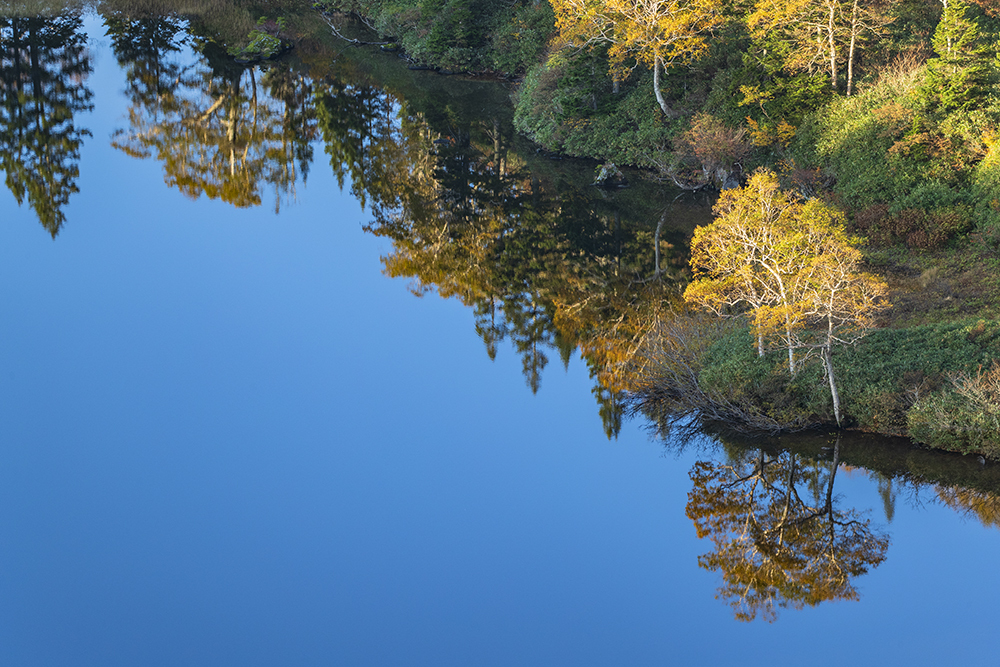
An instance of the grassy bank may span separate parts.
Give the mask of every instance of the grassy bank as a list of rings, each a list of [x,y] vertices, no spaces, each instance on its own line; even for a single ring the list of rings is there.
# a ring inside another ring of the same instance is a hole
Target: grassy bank
[[[1000,320],[973,319],[905,328],[876,330],[855,346],[838,349],[833,361],[841,388],[846,427],[885,435],[908,436],[931,447],[1000,459],[1000,363]],[[793,376],[788,373],[786,351],[778,350],[759,357],[748,327],[739,322],[707,324],[704,314],[680,314],[650,338],[638,391],[634,395],[635,407],[659,419],[699,419],[723,422],[745,430],[794,431],[835,424],[831,399],[821,364],[809,362]]]

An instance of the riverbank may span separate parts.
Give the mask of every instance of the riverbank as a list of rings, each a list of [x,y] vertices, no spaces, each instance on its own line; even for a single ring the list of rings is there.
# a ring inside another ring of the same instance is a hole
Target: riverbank
[[[769,37],[755,32],[751,16],[730,7],[716,37],[699,57],[664,70],[659,86],[670,108],[657,104],[651,89],[654,74],[642,66],[626,78],[613,76],[607,48],[573,50],[571,38],[559,34],[547,3],[536,4],[530,21],[490,6],[481,9],[472,28],[456,20],[465,6],[455,1],[391,7],[360,2],[335,6],[363,17],[368,26],[398,42],[414,59],[442,68],[459,67],[523,78],[515,96],[515,128],[549,152],[641,167],[691,188],[730,185],[758,166],[777,167],[785,186],[808,196],[821,197],[848,212],[850,232],[864,236],[866,268],[887,281],[893,306],[880,323],[883,328],[836,357],[837,374],[842,377],[847,427],[889,435],[906,435],[932,447],[1000,458],[1000,428],[993,413],[993,363],[1000,355],[996,332],[1000,309],[1000,205],[994,195],[1000,180],[1000,143],[993,143],[1000,120],[995,84],[996,68],[987,57],[1000,31],[997,13],[974,3],[958,3],[944,14],[931,3],[898,3],[863,45],[867,55],[847,83],[834,72],[794,70],[786,53],[764,57]],[[735,420],[764,430],[796,430],[834,422],[818,363],[793,378],[782,376],[773,357],[757,358],[740,327],[706,343],[695,385],[670,387],[671,373],[644,377],[635,399],[642,406],[650,396],[674,395],[676,414]],[[965,51],[942,51],[942,35],[961,34]],[[650,343],[668,356],[652,365],[670,366],[675,342],[660,340]],[[484,46],[473,53],[461,46],[475,32]],[[510,39],[525,37],[515,55]]]
[[[844,427],[850,429],[892,436],[905,436],[934,448],[1000,460],[1000,326],[1000,320],[968,319],[953,322],[874,331],[854,346],[838,349],[834,360],[841,392]],[[716,422],[747,432],[789,432],[836,426],[824,370],[817,359],[802,358],[800,370],[793,376],[788,373],[786,351],[778,350],[759,357],[748,327],[740,321],[720,321],[700,313],[679,312],[648,337],[636,369],[637,381],[631,397],[633,409],[665,425]]]

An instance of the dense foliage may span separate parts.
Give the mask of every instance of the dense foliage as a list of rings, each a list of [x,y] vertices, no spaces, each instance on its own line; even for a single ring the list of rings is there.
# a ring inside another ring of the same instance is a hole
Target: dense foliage
[[[991,363],[1000,353],[991,337],[972,334],[993,320],[961,320],[978,311],[997,317],[996,253],[1000,246],[1000,9],[988,0],[712,0],[646,4],[580,0],[554,0],[554,15],[543,1],[502,7],[479,2],[465,20],[449,19],[468,4],[438,2],[433,13],[406,4],[359,0],[340,7],[362,14],[383,34],[396,36],[414,59],[450,69],[476,29],[480,47],[461,61],[461,67],[524,75],[516,94],[515,127],[547,151],[646,168],[685,187],[735,187],[761,165],[776,171],[785,187],[845,209],[849,231],[865,238],[864,261],[887,279],[896,310],[869,339],[842,352],[837,362],[846,422],[862,429],[913,435],[938,447],[996,454],[997,426],[988,424],[996,390]],[[665,323],[650,355],[663,373],[656,395],[674,400],[674,415],[694,414],[690,399],[714,402],[710,414],[771,429],[831,422],[831,400],[822,390],[825,371],[816,363],[793,375],[776,373],[773,354],[758,357],[745,329],[688,323]],[[517,41],[508,41],[510,12],[536,16],[531,32],[516,31]],[[698,21],[674,21],[681,9],[701,13]]]
[[[1000,358],[1000,322],[993,320],[971,320],[901,329],[882,329],[871,333],[857,345],[840,350],[836,362],[845,422],[848,426],[891,435],[911,435],[938,448],[967,453],[983,453],[994,458],[1000,455],[1000,431],[996,403],[1000,388],[995,360]],[[678,347],[679,331],[696,332],[692,315],[677,315],[681,322],[671,323],[666,344],[658,339],[646,372],[646,386],[639,394],[640,407],[693,414],[699,412],[728,420],[737,417],[750,427],[795,430],[833,422],[833,409],[822,366],[808,363],[793,376],[788,373],[786,357],[779,348],[759,357],[749,327],[736,325],[722,331],[712,330],[690,359],[680,359],[691,346]],[[682,362],[692,369],[696,384],[683,393],[687,405],[661,405],[671,397],[664,387],[676,383],[674,367]]]
[[[689,24],[660,15],[655,31],[611,25],[635,20],[626,5],[596,2],[506,2],[486,0],[347,0],[318,6],[335,30],[336,10],[357,15],[414,64],[524,78],[516,91],[515,127],[551,152],[599,158],[608,163],[598,173],[620,173],[613,163],[643,166],[686,187],[736,187],[758,167],[769,166],[794,200],[831,213],[839,237],[868,246],[839,254],[849,275],[882,274],[895,309],[866,340],[837,354],[836,369],[846,425],[887,433],[909,434],[936,447],[1000,457],[1000,380],[997,318],[1000,314],[1000,103],[1000,10],[984,0],[875,0],[679,0],[671,6],[696,6],[707,13]],[[135,157],[160,159],[167,182],[194,198],[203,194],[240,206],[260,205],[262,185],[289,199],[312,161],[312,141],[321,135],[336,175],[370,205],[375,221],[369,229],[394,241],[385,270],[469,303],[490,355],[506,336],[522,356],[527,384],[536,389],[547,346],[565,356],[577,345],[594,368],[598,398],[609,435],[621,421],[621,392],[639,386],[674,416],[699,415],[777,430],[839,421],[825,383],[833,389],[833,365],[794,360],[780,373],[777,350],[761,356],[742,320],[668,315],[682,285],[667,280],[661,251],[686,240],[662,238],[666,209],[646,199],[631,216],[619,204],[631,195],[581,195],[545,178],[543,166],[508,129],[509,116],[483,86],[465,100],[491,109],[488,121],[465,121],[456,100],[439,92],[399,95],[333,75],[329,58],[300,51],[320,73],[314,80],[281,64],[259,77],[246,61],[269,57],[304,35],[285,28],[307,6],[301,2],[166,2],[168,14],[152,20],[143,0],[107,0],[99,5],[119,62],[128,72],[129,121],[113,137],[113,146]],[[65,48],[60,57],[46,63],[31,90],[56,92],[27,98],[17,57],[8,66],[8,154],[25,152],[52,166],[7,182],[19,201],[26,198],[53,235],[62,224],[62,207],[75,190],[77,152],[87,132],[73,124],[74,113],[89,109],[88,56],[81,46],[79,10],[61,17],[5,20],[0,40],[22,59],[54,39]],[[15,128],[27,101],[42,110],[47,132],[30,134]],[[182,41],[190,38],[203,60],[191,65],[175,59]],[[58,73],[70,75],[69,98],[44,82]],[[787,350],[803,342],[782,316]],[[565,17],[575,6],[588,15],[576,22]],[[795,304],[784,302],[767,307],[783,313]],[[406,64],[388,57],[404,75]]]
[[[507,2],[503,0],[333,0],[317,3],[317,7],[326,12],[344,12],[358,16],[375,31],[402,48],[408,57],[418,63],[431,65],[450,71],[492,72],[504,76],[516,76],[539,60],[545,49],[553,30],[554,16],[549,2]]]

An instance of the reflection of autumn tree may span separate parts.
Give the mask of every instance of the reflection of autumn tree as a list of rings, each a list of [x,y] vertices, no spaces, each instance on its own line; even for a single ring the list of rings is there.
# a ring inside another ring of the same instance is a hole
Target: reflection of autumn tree
[[[566,362],[579,345],[599,384],[595,391],[607,432],[613,436],[620,429],[626,359],[667,288],[672,263],[657,263],[670,247],[663,229],[624,223],[615,206],[571,188],[555,188],[532,176],[521,166],[499,121],[458,123],[445,109],[433,115],[450,120],[435,132],[423,113],[417,113],[387,93],[374,88],[327,81],[317,96],[320,125],[334,171],[373,212],[369,232],[392,239],[393,251],[383,259],[388,276],[412,278],[415,294],[435,290],[443,297],[456,297],[473,309],[476,329],[492,359],[500,343],[508,340],[521,358],[526,384],[536,392],[553,350]]]
[[[261,204],[261,186],[268,182],[275,190],[277,207],[284,197],[293,198],[298,175],[306,176],[311,154],[309,143],[316,133],[311,106],[311,84],[304,78],[275,65],[258,82],[259,70],[237,65],[209,41],[202,47],[202,58],[194,65],[182,65],[165,57],[178,49],[177,32],[179,21],[169,17],[147,17],[131,18],[117,14],[106,17],[117,59],[126,69],[130,102],[128,114],[129,128],[115,133],[114,146],[134,157],[157,159],[163,163],[166,182],[194,199],[202,194],[242,207]]]
[[[69,12],[58,16],[22,18],[0,18],[0,166],[6,174],[6,184],[20,205],[26,198],[42,224],[55,237],[65,220],[64,208],[72,194],[77,192],[78,162],[84,137],[91,134],[75,124],[75,114],[90,110],[92,93],[84,84],[91,69],[79,12]]]
[[[730,463],[698,462],[690,473],[693,482],[686,513],[694,521],[699,537],[709,537],[715,550],[698,558],[702,568],[719,570],[724,580],[718,595],[731,603],[737,619],[748,621],[760,616],[773,622],[779,608],[813,606],[828,600],[859,599],[852,579],[879,565],[885,558],[889,540],[852,509],[838,509],[833,493],[834,481],[839,462],[839,439],[829,468],[819,463],[809,463],[786,451],[772,456],[759,449]]]
[[[984,526],[1000,528],[1000,498],[990,492],[974,489],[958,487],[950,487],[938,486],[937,492],[938,497],[945,505],[959,513],[975,516]]]

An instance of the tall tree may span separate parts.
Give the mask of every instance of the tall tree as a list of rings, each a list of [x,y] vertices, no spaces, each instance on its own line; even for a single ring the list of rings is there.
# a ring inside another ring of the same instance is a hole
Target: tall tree
[[[887,307],[885,282],[860,270],[862,257],[845,230],[843,213],[816,198],[805,202],[793,194],[782,191],[775,173],[761,170],[752,176],[746,188],[724,192],[716,206],[717,219],[712,224],[696,229],[692,242],[691,266],[696,278],[685,291],[685,299],[722,315],[735,307],[749,307],[760,354],[764,351],[764,340],[778,332],[787,351],[790,374],[796,373],[796,349],[820,353],[829,383],[836,421],[841,424],[840,400],[832,360],[833,345],[855,343],[875,325],[875,316]]]
[[[803,206],[801,200],[793,193],[782,190],[776,174],[762,170],[751,176],[745,188],[731,189],[723,192],[715,206],[716,219],[712,224],[696,228],[691,245],[691,266],[695,279],[685,291],[684,298],[721,315],[728,314],[732,309],[749,308],[760,356],[765,352],[765,340],[779,330],[787,347],[789,372],[794,375],[796,368],[794,331],[802,324],[802,271],[812,259],[805,238],[796,233]]]
[[[893,19],[887,0],[757,0],[747,20],[751,33],[758,38],[779,36],[789,45],[786,66],[790,71],[811,71],[815,68],[824,68],[829,74],[831,87],[836,90],[839,86],[842,67],[846,61],[848,96],[853,92],[854,70],[858,52],[868,36],[878,36]]]
[[[964,0],[942,0],[943,8],[942,16],[932,39],[932,45],[938,57],[929,62],[929,73],[924,89],[943,111],[969,111],[983,104],[995,70],[988,36],[982,31],[970,4]]]
[[[810,213],[818,219],[810,223],[825,231],[812,263],[808,269],[805,317],[814,324],[813,347],[818,348],[830,388],[836,422],[841,425],[841,404],[833,363],[833,349],[836,344],[854,344],[868,333],[876,324],[876,316],[890,306],[886,298],[888,287],[884,281],[861,270],[862,257],[844,231],[842,214],[820,204]]]
[[[625,77],[639,64],[652,67],[654,77],[653,84],[655,97],[663,113],[668,116],[675,115],[663,96],[660,84],[661,71],[674,64],[691,61],[707,48],[706,35],[722,21],[722,0],[553,0],[552,5],[556,15],[556,25],[562,38],[571,44],[582,47],[589,47],[599,44],[609,45],[610,71],[614,78]]]

